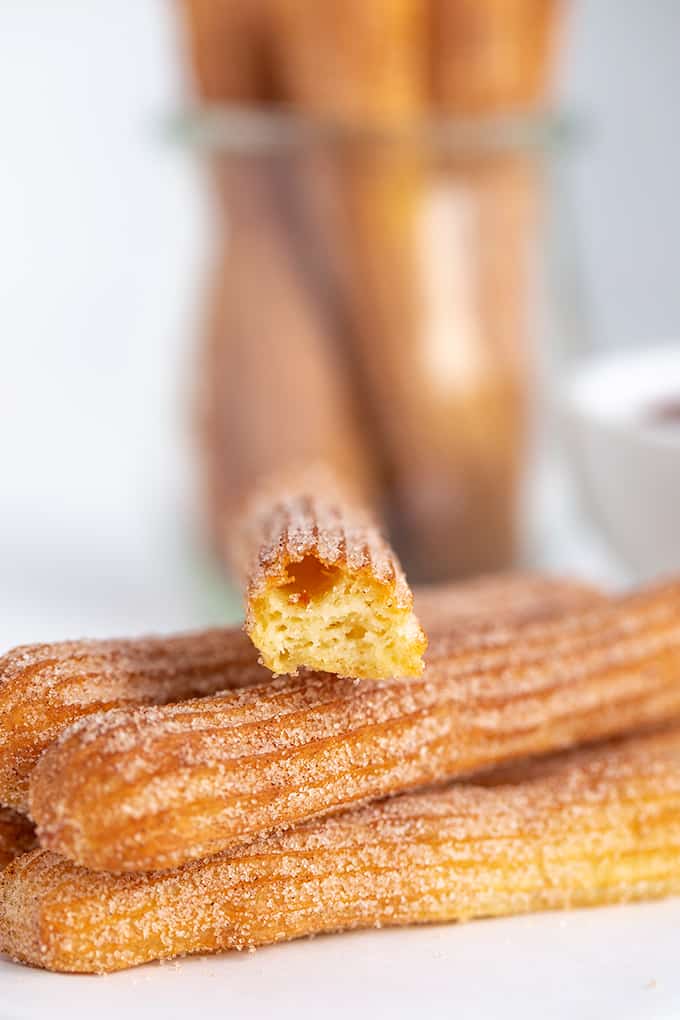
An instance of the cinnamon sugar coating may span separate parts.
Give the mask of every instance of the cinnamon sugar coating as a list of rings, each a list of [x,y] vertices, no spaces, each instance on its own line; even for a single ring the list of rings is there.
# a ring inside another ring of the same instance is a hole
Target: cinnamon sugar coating
[[[83,716],[130,703],[165,703],[269,681],[270,673],[256,663],[257,652],[241,630],[225,628],[175,636],[103,641],[76,641],[17,647],[0,658],[0,801],[27,812],[28,778],[42,751],[70,724]],[[419,612],[429,632],[499,627],[595,603],[601,596],[592,588],[569,581],[524,574],[510,574],[417,591]]]
[[[451,583],[422,586],[414,589],[415,609],[429,637],[443,636],[465,638],[482,630],[499,630],[518,627],[604,604],[607,597],[602,591],[591,585],[571,579],[529,572],[513,572],[482,575],[474,578]]]
[[[217,856],[168,872],[119,876],[88,871],[47,850],[34,851],[11,864],[0,879],[0,948],[20,961],[58,971],[106,972],[183,954],[238,949],[341,929],[449,921],[658,897],[680,892],[680,731],[676,730],[536,762],[498,787],[461,783],[437,792],[403,796],[258,839]]]
[[[115,871],[157,870],[216,853],[253,834],[517,759],[612,736],[680,716],[680,583],[672,582],[550,621],[462,637],[441,635],[432,640],[423,679],[354,682],[319,673],[280,679],[252,689],[156,708],[123,709],[90,717],[73,725],[45,752],[31,778],[30,807],[43,845],[91,868]]]
[[[186,635],[107,641],[77,641],[19,646],[0,657],[0,802],[24,811],[27,807],[28,777],[40,754],[66,726],[85,715],[131,703],[165,703],[265,681],[270,674],[258,664],[251,643],[239,629],[214,629]]]

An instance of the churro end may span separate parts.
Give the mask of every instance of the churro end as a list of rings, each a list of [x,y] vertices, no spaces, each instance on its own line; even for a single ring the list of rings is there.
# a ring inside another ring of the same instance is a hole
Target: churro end
[[[248,631],[254,643],[260,651],[263,663],[276,674],[294,673],[302,666],[350,677],[379,679],[397,676],[419,676],[422,672],[426,639],[410,604],[398,598],[392,585],[370,575],[368,570],[351,571],[341,566],[325,564],[314,556],[308,555],[298,562],[289,565],[286,576],[281,583],[270,583],[251,608]]]

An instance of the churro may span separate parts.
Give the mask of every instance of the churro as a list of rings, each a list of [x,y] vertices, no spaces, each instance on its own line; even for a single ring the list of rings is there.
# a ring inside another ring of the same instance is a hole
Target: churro
[[[607,596],[594,586],[566,578],[518,571],[485,575],[453,583],[414,587],[414,599],[416,612],[430,638],[465,639],[482,631],[508,631],[533,623],[558,617],[604,604]]]
[[[271,222],[267,230],[237,229],[232,258],[223,264],[217,296],[220,318],[214,327],[221,349],[220,442],[217,469],[221,479],[221,547],[246,595],[246,627],[264,662],[274,673],[294,672],[302,665],[352,676],[387,676],[396,673],[421,673],[425,639],[413,613],[411,593],[397,559],[382,534],[370,506],[372,499],[369,466],[339,365],[321,319],[314,318],[294,264],[287,258],[283,233]],[[258,222],[266,207],[263,195],[257,207]],[[267,300],[261,300],[262,280],[267,280]]]
[[[194,862],[174,872],[122,876],[91,872],[43,849],[11,863],[0,879],[0,948],[20,961],[57,971],[107,972],[178,955],[245,948],[343,929],[449,921],[657,898],[680,892],[680,731],[675,730],[541,761],[499,779],[500,785],[454,784],[439,792],[403,796],[258,839],[210,859]]]
[[[260,506],[251,503],[244,524],[244,532],[253,537],[257,556],[249,577],[246,627],[264,662],[275,674],[296,672],[301,665],[344,676],[385,678],[395,675],[421,675],[426,639],[413,610],[413,597],[399,562],[367,509],[333,493],[333,486],[321,474],[320,481],[279,489],[276,497]]]
[[[353,403],[322,309],[310,304],[299,269],[287,250],[286,232],[266,194],[266,177],[255,202],[255,176],[229,179],[240,193],[230,259],[223,261],[216,293],[218,318],[213,325],[220,349],[219,471],[221,480],[221,549],[246,594],[246,627],[264,662],[274,673],[294,673],[302,665],[351,676],[379,676],[421,673],[425,640],[413,613],[411,594],[398,561],[382,535],[372,511],[371,469],[354,413]],[[264,230],[258,228],[268,209],[273,213]],[[263,280],[267,289],[266,301],[262,296]]]
[[[354,676],[385,676],[395,673],[420,674],[425,640],[412,611],[412,594],[372,512],[371,467],[349,384],[338,358],[330,312],[311,290],[291,244],[291,227],[286,221],[281,182],[285,159],[260,150],[252,156],[231,154],[213,161],[217,185],[229,218],[229,245],[216,266],[200,390],[206,488],[222,551],[246,593],[246,627],[264,662],[274,673],[294,672],[302,665]],[[267,61],[249,40],[253,34],[262,42],[260,8],[239,2],[231,5],[188,2],[192,52],[200,89],[207,99],[258,99]],[[221,40],[232,48],[220,52]]]
[[[239,629],[215,629],[184,635],[113,641],[76,641],[20,646],[0,657],[0,802],[25,812],[27,808],[28,778],[41,753],[69,724],[86,715],[129,704],[161,704],[266,681],[271,675],[257,663],[252,644]]]
[[[43,750],[69,725],[83,716],[132,703],[161,704],[267,682],[271,674],[256,662],[257,652],[241,629],[225,628],[174,636],[108,641],[78,641],[21,646],[0,657],[0,801],[26,813],[29,775]],[[591,587],[566,580],[527,574],[511,574],[482,578],[472,582],[416,590],[416,605],[429,634],[465,633],[477,629],[507,627],[595,604],[604,597]]]
[[[266,665],[276,673],[295,673],[299,665],[355,677],[381,677],[421,674],[425,639],[412,610],[412,595],[394,553],[382,535],[366,492],[346,491],[347,459],[338,473],[338,457],[330,457],[320,442],[329,430],[328,448],[336,446],[343,418],[337,414],[330,430],[317,426],[329,423],[331,404],[318,385],[301,391],[300,378],[309,360],[289,348],[295,331],[282,328],[277,318],[275,340],[286,334],[285,365],[272,379],[276,399],[272,402],[254,392],[253,407],[271,422],[272,431],[278,434],[298,411],[306,446],[315,441],[322,469],[316,472],[313,460],[298,461],[291,480],[285,469],[298,453],[299,442],[287,443],[281,469],[248,500],[243,529],[249,570],[247,628]],[[369,37],[383,47],[385,29],[398,23],[400,45],[408,34],[410,0],[386,7],[368,13],[365,5],[312,5],[286,0],[273,4],[278,44],[288,47],[284,61],[291,81],[309,70],[306,62],[316,53],[313,43],[333,26],[370,25]],[[376,71],[363,42],[346,51]],[[357,441],[350,464],[365,460],[366,442]],[[333,382],[343,375],[339,363],[330,375]],[[388,72],[383,72],[395,89],[398,76]],[[336,84],[352,89],[352,82],[341,77]],[[340,102],[351,107],[355,99],[350,94]],[[285,392],[286,379],[294,383],[291,395]],[[311,463],[314,474],[296,470]],[[315,84],[334,78],[326,73]],[[336,337],[336,359],[341,338]],[[256,467],[260,456],[251,458]]]
[[[218,301],[222,319],[217,324],[222,361],[220,410],[221,544],[225,556],[246,594],[246,627],[266,666],[276,673],[293,673],[302,665],[350,676],[381,676],[421,673],[425,641],[412,610],[412,595],[394,553],[383,538],[370,507],[372,500],[370,469],[337,356],[315,309],[309,304],[296,268],[286,253],[284,231],[271,222],[266,230],[248,229],[245,221],[233,237],[234,255],[223,267]],[[264,194],[252,212],[259,219],[266,207]],[[267,300],[261,294],[262,280],[267,280]],[[245,216],[245,200],[238,217]]]
[[[37,845],[34,827],[30,820],[25,816],[8,807],[0,805],[0,871],[14,858],[31,850]]]
[[[30,779],[30,814],[37,823],[41,844],[89,867],[114,871],[142,871],[173,867],[219,851],[248,836],[376,798],[477,771],[509,761],[631,731],[634,727],[661,723],[680,714],[680,582],[639,592],[553,621],[530,624],[515,630],[483,632],[466,640],[442,636],[432,641],[426,675],[420,680],[358,683],[319,673],[277,680],[261,687],[158,708],[123,709],[83,719],[66,731],[43,755]]]

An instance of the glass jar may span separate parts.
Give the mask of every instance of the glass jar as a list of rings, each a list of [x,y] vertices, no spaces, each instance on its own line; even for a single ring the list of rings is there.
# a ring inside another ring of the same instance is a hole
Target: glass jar
[[[554,299],[545,227],[555,221],[548,173],[570,130],[562,118],[546,115],[436,122],[400,131],[360,131],[282,113],[224,108],[204,110],[183,120],[182,135],[206,156],[215,194],[215,252],[197,356],[205,505],[217,547],[247,477],[261,478],[295,462],[326,461],[354,479],[378,509],[412,581],[426,582],[509,568],[520,558],[525,520],[523,494],[530,470],[537,370],[541,352],[556,347],[555,330],[569,329],[573,309]],[[564,258],[560,259],[559,291],[573,292]]]

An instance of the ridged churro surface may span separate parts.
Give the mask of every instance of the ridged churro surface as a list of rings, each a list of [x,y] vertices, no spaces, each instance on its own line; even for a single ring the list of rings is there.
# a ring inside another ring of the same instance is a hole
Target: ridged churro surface
[[[34,848],[37,844],[34,827],[29,819],[9,808],[0,805],[0,870],[16,857]]]
[[[415,609],[428,635],[433,638],[442,636],[466,638],[482,630],[506,630],[603,605],[606,600],[605,594],[594,586],[566,578],[517,571],[509,573],[490,574],[452,583],[414,587]]]
[[[448,921],[665,896],[680,891],[680,732],[675,731],[538,762],[497,788],[458,783],[440,792],[399,797],[261,839],[172,872],[121,876],[87,871],[48,851],[36,851],[11,864],[0,880],[0,947],[17,959],[52,970],[98,972],[117,970],[157,958],[254,946],[340,929]]]
[[[680,715],[680,583],[672,583],[553,621],[462,639],[442,637],[433,640],[423,679],[360,683],[318,673],[277,680],[265,686],[165,707],[121,710],[84,719],[65,732],[44,754],[32,776],[29,811],[38,824],[41,844],[94,869],[136,871],[171,867],[224,849],[246,836],[377,798],[520,758],[614,735]]]
[[[76,641],[21,646],[0,657],[0,802],[24,811],[27,807],[28,777],[39,755],[66,726],[85,715],[131,703],[164,703],[213,693],[217,691],[267,681],[270,673],[257,664],[252,644],[240,630],[213,629],[193,634],[118,641]]]
[[[266,493],[261,504],[249,504],[247,526],[257,557],[250,574],[246,628],[263,661],[275,674],[296,673],[300,665],[349,677],[415,676],[422,673],[426,639],[413,611],[413,597],[399,562],[372,516],[337,490],[322,470],[317,482],[305,471],[306,484],[293,484],[289,496],[283,487],[273,499]]]
[[[0,657],[0,801],[26,812],[29,775],[43,750],[70,724],[83,716],[130,703],[165,703],[269,681],[271,674],[257,663],[257,652],[242,630],[225,628],[172,636],[121,640],[77,641],[21,646]],[[416,590],[417,609],[429,633],[462,633],[484,627],[500,628],[594,604],[603,597],[592,588],[567,580],[520,574],[485,577],[476,581]]]

